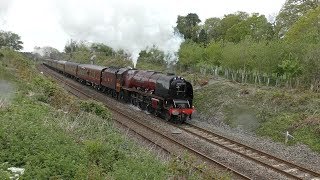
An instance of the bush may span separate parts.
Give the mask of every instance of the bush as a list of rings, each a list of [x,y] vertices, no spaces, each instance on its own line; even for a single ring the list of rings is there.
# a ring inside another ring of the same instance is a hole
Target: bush
[[[96,114],[98,116],[102,117],[104,119],[110,119],[111,114],[110,113],[110,112],[106,110],[106,109],[102,103],[90,100],[86,101],[81,101],[80,103],[80,107],[83,111]]]

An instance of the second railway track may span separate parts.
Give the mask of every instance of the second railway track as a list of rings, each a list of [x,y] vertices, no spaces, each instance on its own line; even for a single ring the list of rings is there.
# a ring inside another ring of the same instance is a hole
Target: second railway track
[[[178,125],[180,126],[175,125],[176,127],[181,129],[196,136],[201,139],[218,146],[222,148],[237,154],[246,158],[256,162],[263,166],[267,167],[290,178],[298,179],[320,180],[320,173],[312,170],[307,169],[303,167],[292,163],[286,160],[281,159],[265,152],[256,149],[246,145],[238,142],[226,137],[191,124]]]

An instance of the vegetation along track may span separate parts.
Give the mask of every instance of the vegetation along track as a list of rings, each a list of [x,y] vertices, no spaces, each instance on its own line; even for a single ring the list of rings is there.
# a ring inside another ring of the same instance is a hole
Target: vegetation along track
[[[141,128],[147,129],[153,133],[158,135],[162,137],[164,139],[184,149],[185,149],[201,158],[208,162],[215,164],[215,165],[221,167],[219,168],[225,169],[233,173],[234,177],[238,179],[251,179],[242,173],[221,163],[202,153],[189,146],[184,144],[165,134],[156,130],[152,127],[143,123],[138,120],[139,118],[136,117],[131,114],[127,114],[123,112],[114,106],[108,106],[109,110],[110,109],[119,115],[120,115],[130,120],[140,127]],[[43,65],[37,66],[40,71],[44,72],[55,79],[62,83],[68,87],[67,90],[68,91],[77,96],[94,99],[101,102],[105,103],[105,98],[107,97],[101,98],[101,96],[105,96],[105,95],[98,93],[90,93],[84,90],[83,86],[81,84],[75,85],[69,83],[65,80],[63,80],[64,77],[56,72],[52,71],[54,70],[49,69]],[[158,146],[166,151],[168,151],[166,147],[162,146],[161,143],[152,140],[140,133],[135,129],[129,127],[125,122],[118,119],[115,119],[116,121],[124,126],[129,128],[139,135],[142,136]],[[73,91],[78,91],[76,92]]]
[[[246,158],[256,162],[268,168],[270,168],[277,172],[281,173],[290,178],[299,179],[305,179],[320,180],[320,173],[305,168],[274,156],[248,146],[230,139],[230,138],[225,137],[191,124],[187,123],[182,125],[175,125],[176,127],[196,136],[201,139],[225,149],[232,152],[240,155]]]

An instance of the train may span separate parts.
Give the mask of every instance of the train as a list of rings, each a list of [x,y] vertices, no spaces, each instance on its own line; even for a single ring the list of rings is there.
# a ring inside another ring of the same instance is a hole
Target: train
[[[95,89],[104,93],[120,101],[131,104],[149,112],[168,121],[182,123],[191,118],[195,109],[192,103],[193,101],[193,88],[192,84],[182,77],[170,73],[166,74],[160,72],[148,70],[139,70],[134,68],[126,67],[102,66],[90,64],[84,64],[68,61],[49,59],[45,59],[43,62],[44,65],[54,70],[87,86],[91,86]]]

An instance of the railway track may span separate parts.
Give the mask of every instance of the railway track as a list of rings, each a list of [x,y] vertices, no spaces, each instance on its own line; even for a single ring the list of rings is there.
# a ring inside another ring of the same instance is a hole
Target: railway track
[[[147,129],[153,133],[154,133],[160,136],[164,139],[174,144],[179,146],[184,149],[188,150],[190,153],[194,154],[208,162],[212,163],[219,167],[223,169],[231,172],[234,176],[234,178],[241,179],[251,179],[251,178],[240,172],[223,164],[204,154],[198,151],[190,146],[184,144],[167,135],[156,130],[150,126],[145,124],[141,122],[135,117],[131,115],[129,115],[121,111],[117,108],[113,106],[107,106],[108,108],[122,116],[130,120],[139,126]],[[102,93],[97,93],[93,94],[86,92],[85,92],[77,86],[71,84],[61,78],[62,74],[55,74],[58,73],[41,65],[38,68],[39,70],[48,74],[55,79],[69,88],[70,88],[68,91],[76,96],[81,96],[87,98],[95,99],[96,100],[104,103],[104,100],[98,97]],[[132,130],[139,135],[149,140],[161,148],[167,151],[166,147],[157,142],[155,142],[149,139],[142,134],[135,130],[131,128],[124,122],[117,119],[115,119],[117,122],[128,128]],[[77,93],[73,92],[75,91],[79,92]]]
[[[173,125],[197,137],[222,148],[242,156],[268,168],[269,168],[290,178],[297,179],[320,180],[320,173],[305,168],[288,161],[279,158],[269,154],[246,145],[235,141],[231,139],[212,132],[191,124],[184,124],[179,126]]]

